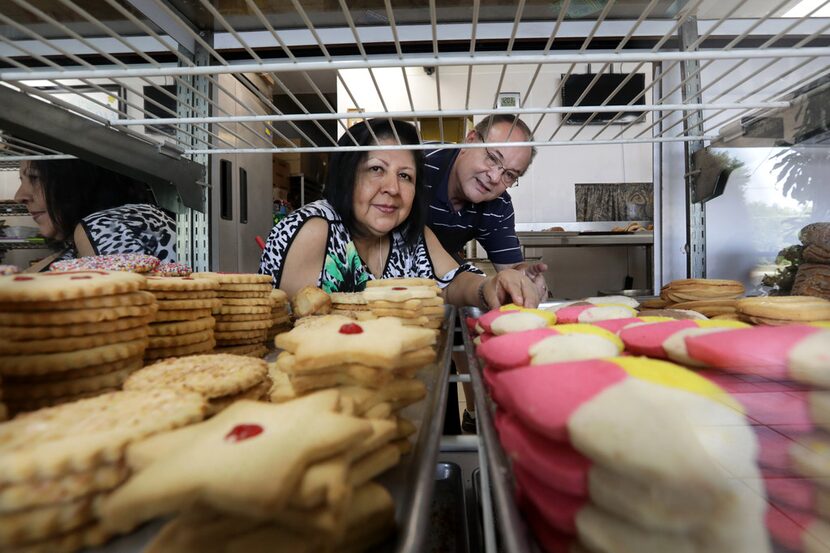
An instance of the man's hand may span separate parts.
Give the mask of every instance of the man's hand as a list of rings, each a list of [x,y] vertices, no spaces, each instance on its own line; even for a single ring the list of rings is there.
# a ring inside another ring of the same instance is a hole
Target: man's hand
[[[482,291],[485,299],[491,309],[509,303],[513,303],[521,306],[535,308],[540,302],[540,298],[536,284],[529,279],[523,272],[510,269],[498,272],[494,277],[487,277]]]
[[[541,301],[544,301],[548,296],[548,287],[544,277],[545,272],[548,270],[548,266],[544,263],[529,263],[525,261],[512,266],[512,268],[523,273],[533,282],[537,289]]]

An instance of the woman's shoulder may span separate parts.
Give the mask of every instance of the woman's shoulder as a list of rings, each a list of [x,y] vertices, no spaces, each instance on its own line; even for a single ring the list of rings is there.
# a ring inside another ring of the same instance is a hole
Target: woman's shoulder
[[[172,221],[172,218],[160,208],[151,204],[125,204],[125,205],[109,208],[92,213],[82,218],[86,222],[91,222],[102,219],[121,219],[128,220],[132,219],[141,220],[155,220]]]

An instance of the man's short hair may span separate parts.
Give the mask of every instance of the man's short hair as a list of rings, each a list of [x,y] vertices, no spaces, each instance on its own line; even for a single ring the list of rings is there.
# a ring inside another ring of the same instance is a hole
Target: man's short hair
[[[487,137],[491,127],[498,124],[505,123],[513,126],[513,130],[518,129],[528,138],[525,140],[531,142],[535,140],[529,127],[522,119],[517,116],[509,114],[491,114],[480,121],[474,128],[478,134],[485,138]],[[535,146],[531,146],[531,163],[538,151]]]

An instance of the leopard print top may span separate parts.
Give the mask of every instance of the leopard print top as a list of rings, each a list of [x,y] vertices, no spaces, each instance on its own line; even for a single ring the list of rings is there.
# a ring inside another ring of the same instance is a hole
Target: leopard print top
[[[128,253],[141,253],[154,256],[163,261],[173,262],[177,260],[175,247],[177,239],[175,221],[158,207],[148,204],[127,204],[119,207],[103,210],[88,215],[80,221],[97,256],[102,255]],[[77,258],[77,249],[70,242],[65,252],[55,261]]]
[[[272,229],[261,258],[259,273],[272,275],[275,288],[280,286],[285,257],[301,227],[310,219],[316,217],[326,219],[329,227],[325,258],[316,285],[327,292],[348,292],[363,291],[368,280],[375,278],[367,268],[357,252],[349,231],[331,205],[325,200],[320,200],[300,208],[281,221]],[[466,263],[442,276],[437,276],[422,235],[414,247],[407,247],[400,232],[392,232],[391,250],[381,278],[420,277],[436,279],[442,287],[450,283],[457,274],[466,271],[482,274],[480,270]]]

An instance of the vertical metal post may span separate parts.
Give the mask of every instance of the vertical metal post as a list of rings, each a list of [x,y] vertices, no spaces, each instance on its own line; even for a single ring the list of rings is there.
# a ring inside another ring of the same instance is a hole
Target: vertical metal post
[[[209,189],[205,187],[202,191],[206,212],[202,213],[191,209],[184,209],[177,217],[177,248],[179,260],[187,264],[196,271],[208,271],[210,266],[209,249],[209,216],[210,212]],[[205,96],[199,96],[191,90],[179,85],[177,89],[177,95],[180,100],[177,104],[177,114],[181,117],[205,117],[210,115],[210,106],[204,98],[210,97],[209,80],[204,76],[193,75],[182,78]],[[209,140],[206,123],[182,125],[184,132],[179,132],[178,138],[180,143],[191,144],[195,148],[205,148]],[[196,44],[193,60],[196,65],[209,65],[209,53],[201,46]],[[209,156],[205,154],[194,154],[192,160],[205,166],[205,180],[209,183],[210,174],[209,165]]]
[[[687,276],[691,278],[706,278],[705,221],[705,207],[702,201],[694,202],[694,194],[695,176],[692,154],[704,148],[703,140],[685,142],[685,187],[687,223],[686,243],[687,265]],[[693,75],[682,88],[682,99],[684,103],[702,103],[701,84],[698,60],[685,60],[680,62],[681,68],[681,78],[685,81],[689,75]],[[686,51],[698,38],[697,17],[689,17],[681,26],[678,31],[681,50]],[[687,136],[703,136],[702,109],[685,113],[689,116],[684,122],[684,131]]]
[[[645,247],[646,260],[651,254],[652,284],[654,295],[658,295],[662,285],[662,257],[663,253],[662,246],[663,205],[662,201],[663,179],[663,152],[664,144],[655,141],[652,146],[652,154],[653,212],[653,244],[651,248]],[[652,103],[661,98],[663,93],[662,78],[659,78],[652,88]],[[662,75],[663,68],[660,62],[652,63],[652,78],[655,79],[658,75]],[[661,120],[652,131],[654,136],[661,136],[663,125]],[[652,122],[655,117],[662,119],[664,113],[660,111],[651,113]]]

